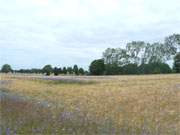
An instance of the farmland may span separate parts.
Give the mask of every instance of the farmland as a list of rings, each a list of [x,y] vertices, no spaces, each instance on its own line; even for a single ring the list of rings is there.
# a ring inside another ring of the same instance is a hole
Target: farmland
[[[1,95],[0,114],[0,134],[43,134],[47,135],[56,134],[103,134],[138,135],[176,135],[180,133],[180,74],[162,75],[151,75],[117,76],[70,76],[46,77],[39,75],[25,75],[19,74],[15,75],[11,74],[1,74],[0,97]]]

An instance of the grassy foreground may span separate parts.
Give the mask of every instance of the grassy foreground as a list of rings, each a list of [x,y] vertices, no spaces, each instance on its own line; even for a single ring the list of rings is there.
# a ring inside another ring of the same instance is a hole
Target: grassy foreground
[[[1,75],[1,81],[0,90],[1,94],[0,107],[0,134],[18,134],[31,135],[41,134],[45,135],[60,134],[73,134],[84,135],[89,134],[91,135],[98,134],[138,135],[178,135],[180,132],[180,74],[175,75],[159,75],[137,76],[131,76],[85,77],[49,77],[33,76],[11,75]]]

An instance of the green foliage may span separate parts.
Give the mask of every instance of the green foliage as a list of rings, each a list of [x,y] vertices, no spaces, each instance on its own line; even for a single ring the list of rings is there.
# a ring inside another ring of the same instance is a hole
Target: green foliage
[[[79,73],[79,70],[77,65],[74,65],[73,70],[76,75],[80,74]]]
[[[97,59],[99,60],[94,60],[90,65],[89,70],[91,75],[103,75],[105,70],[105,66],[104,61],[103,59]]]
[[[47,65],[45,66],[44,66],[42,70],[44,74],[45,73],[48,77],[53,71],[53,69],[51,65]]]
[[[173,67],[176,73],[180,73],[180,51],[174,58],[174,66]]]
[[[61,74],[62,74],[63,70],[62,72],[62,68],[58,68],[58,73]]]
[[[103,70],[104,69],[99,69],[101,66],[97,66],[97,62],[95,61],[93,61],[91,65],[91,68],[95,69],[89,72],[93,75],[121,75],[136,74],[156,74],[171,73],[172,71],[168,64],[164,63],[160,63],[156,62],[157,63],[142,64],[139,66],[136,64],[129,64],[122,66],[118,66],[118,65],[114,63],[115,64],[105,64],[105,69]],[[97,71],[101,71],[101,74],[99,74],[99,72]],[[98,69],[96,68],[98,67]],[[102,72],[103,71],[105,72]]]
[[[50,75],[52,73],[56,76],[58,76],[60,74],[65,74],[65,75],[67,74],[72,75],[70,74],[80,75],[78,74],[83,75],[85,74],[88,75],[88,72],[86,71],[82,68],[79,68],[79,70],[77,65],[74,65],[73,69],[72,67],[62,67],[64,68],[58,67],[60,68],[56,67],[52,68],[52,66],[51,65],[47,65],[45,66],[41,69],[35,69],[37,68],[29,69],[24,69],[14,70],[15,73],[24,73],[29,74],[33,73],[36,74],[40,74],[45,73],[46,75]],[[5,71],[4,67],[5,68],[7,68],[5,64],[3,68],[4,73]],[[13,70],[8,70],[11,71]]]
[[[116,64],[106,64],[105,67],[105,75],[117,75],[122,73],[122,68],[120,67]]]
[[[63,74],[67,74],[67,70],[66,67],[63,67],[62,72]]]
[[[154,74],[167,73],[171,73],[172,71],[168,64],[164,63],[151,63],[147,64],[143,64],[139,66],[139,74]]]
[[[123,66],[123,74],[138,74],[138,68],[137,64],[130,64]]]
[[[6,73],[12,72],[13,71],[10,65],[8,64],[4,64],[1,69],[1,72]]]
[[[150,74],[152,72],[151,69],[150,64],[143,64],[139,66],[138,70],[140,74]]]
[[[54,75],[57,76],[59,75],[59,71],[57,67],[56,66],[53,70]]]
[[[83,68],[79,68],[79,73],[80,75],[84,75],[85,73],[84,69]]]
[[[72,67],[68,67],[67,70],[68,75],[69,74],[73,74],[73,68]]]
[[[32,69],[26,69],[14,70],[15,73],[20,73],[33,74],[31,73],[39,74],[43,73],[42,69],[38,69],[34,68]]]

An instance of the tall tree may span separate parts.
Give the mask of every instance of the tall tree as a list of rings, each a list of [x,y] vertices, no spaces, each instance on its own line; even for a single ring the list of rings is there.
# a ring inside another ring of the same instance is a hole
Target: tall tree
[[[57,67],[56,66],[53,70],[53,72],[55,76],[59,75],[59,71]]]
[[[180,52],[180,34],[175,34],[171,35],[165,38],[165,41],[166,51],[168,51],[172,53],[172,55],[174,55],[178,52]]]
[[[141,41],[134,41],[130,43],[127,43],[126,48],[127,54],[129,55],[129,59],[130,63],[136,64],[139,65],[145,62],[143,61],[145,49],[147,44],[145,42]]]
[[[64,68],[62,70],[63,74],[67,74],[67,70],[66,67],[62,67]]]
[[[127,51],[125,49],[117,48],[116,49],[112,48],[109,48],[104,51],[106,52],[103,52],[103,57],[105,65],[106,64],[117,64],[118,66],[122,66],[128,64],[129,62],[129,55],[127,55]]]
[[[144,56],[144,60],[145,62],[143,63],[161,63],[165,61],[166,59],[166,52],[164,50],[164,44],[156,42],[157,43],[149,44],[147,45],[145,51]]]
[[[173,67],[176,73],[180,73],[180,51],[179,54],[178,52],[174,58],[174,66]]]
[[[79,70],[77,65],[74,65],[73,70],[76,75],[80,74],[79,73]]]

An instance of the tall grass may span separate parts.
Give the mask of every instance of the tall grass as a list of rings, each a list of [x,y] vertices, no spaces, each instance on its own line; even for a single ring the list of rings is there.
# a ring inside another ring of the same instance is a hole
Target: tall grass
[[[3,80],[8,80],[10,83],[3,86],[5,88],[11,93],[17,94],[24,97],[28,97],[28,100],[21,100],[17,102],[12,101],[6,98],[1,101],[2,126],[3,133],[6,132],[13,132],[15,126],[16,133],[31,134],[39,133],[44,134],[102,134],[143,135],[143,134],[154,135],[171,135],[180,133],[180,109],[180,75],[151,75],[149,76],[123,76],[105,77],[106,79],[95,77],[90,77],[89,81],[92,81],[96,83],[65,83],[60,81],[57,83],[52,83],[52,80],[34,79],[20,79],[15,77],[11,78],[11,76],[3,76]],[[49,106],[39,106],[37,101],[45,101],[49,103]],[[16,124],[19,119],[24,124]],[[83,77],[80,79],[83,81]]]

